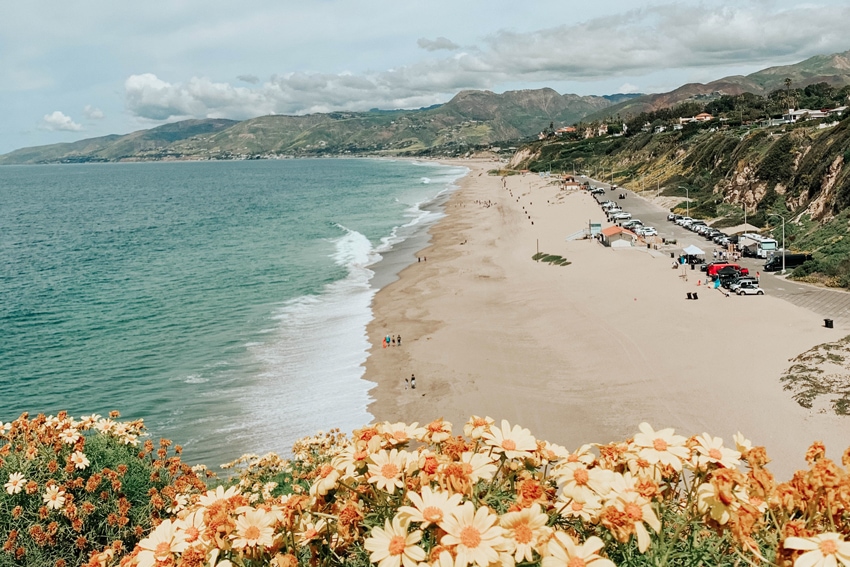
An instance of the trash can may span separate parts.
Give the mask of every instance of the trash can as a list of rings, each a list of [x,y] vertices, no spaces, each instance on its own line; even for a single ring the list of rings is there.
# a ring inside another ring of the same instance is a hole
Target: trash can
[[[696,265],[692,263],[690,265],[691,270],[695,270],[695,267]]]
[[[833,328],[833,320],[828,318],[827,318],[825,319],[824,320],[824,326],[827,328]]]
[[[670,252],[670,256],[672,260],[673,259],[675,258],[675,254],[674,252]]]

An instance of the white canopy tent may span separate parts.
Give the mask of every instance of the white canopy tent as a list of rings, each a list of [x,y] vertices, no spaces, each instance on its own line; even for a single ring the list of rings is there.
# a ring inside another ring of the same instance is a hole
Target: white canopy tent
[[[689,245],[683,249],[683,254],[691,256],[698,256],[706,254],[702,249],[694,245]]]

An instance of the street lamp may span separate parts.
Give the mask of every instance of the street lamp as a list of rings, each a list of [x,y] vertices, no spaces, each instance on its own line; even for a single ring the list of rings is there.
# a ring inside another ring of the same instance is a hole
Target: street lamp
[[[778,217],[782,219],[782,274],[784,274],[786,269],[785,257],[786,253],[785,244],[785,217],[781,215],[775,213],[771,213],[767,216],[774,216]]]

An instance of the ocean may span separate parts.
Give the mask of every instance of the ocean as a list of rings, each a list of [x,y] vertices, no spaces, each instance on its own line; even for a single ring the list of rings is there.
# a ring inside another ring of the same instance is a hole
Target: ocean
[[[294,440],[335,426],[347,431],[369,422],[369,383],[363,379],[372,296],[425,245],[427,227],[441,216],[440,206],[467,168],[403,161],[353,159],[132,163],[0,167],[0,421],[11,421],[24,412],[54,414],[63,409],[75,416],[119,410],[123,419],[143,418],[153,438],[165,437],[184,447],[184,460],[214,467],[246,453],[288,452]]]

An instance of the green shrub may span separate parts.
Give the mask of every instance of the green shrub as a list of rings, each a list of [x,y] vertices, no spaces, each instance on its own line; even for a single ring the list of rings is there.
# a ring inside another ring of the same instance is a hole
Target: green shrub
[[[8,424],[0,424],[0,442],[6,442],[0,451],[0,477],[5,483],[5,490],[0,493],[0,541],[4,543],[0,556],[0,565],[69,566],[82,565],[98,554],[115,555],[131,550],[160,519],[177,510],[191,493],[204,490],[205,486],[195,473],[176,456],[168,457],[170,441],[162,440],[157,451],[149,439],[138,448],[140,437],[145,435],[142,421],[123,423],[93,415],[76,421],[63,412],[56,417],[40,415],[30,420],[27,414]]]

